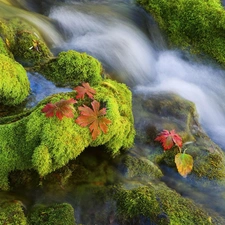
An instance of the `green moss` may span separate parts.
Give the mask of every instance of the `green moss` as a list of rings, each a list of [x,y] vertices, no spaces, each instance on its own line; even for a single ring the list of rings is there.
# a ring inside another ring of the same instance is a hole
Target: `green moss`
[[[133,119],[131,103],[131,93],[125,85],[107,79],[107,83],[113,85],[114,89],[104,85],[101,83],[94,88],[97,90],[96,99],[100,101],[102,105],[107,108],[107,118],[111,120],[111,124],[108,127],[108,131],[106,134],[102,133],[96,140],[92,140],[92,137],[88,127],[81,127],[73,121],[78,117],[78,107],[83,104],[90,105],[90,100],[86,98],[74,105],[76,109],[74,118],[68,118],[64,117],[61,121],[56,117],[47,118],[41,110],[47,102],[57,102],[61,99],[68,99],[75,96],[75,92],[58,94],[52,96],[44,100],[35,108],[30,113],[22,114],[22,117],[16,116],[12,116],[8,119],[2,118],[4,124],[7,120],[7,124],[0,125],[0,158],[1,162],[0,171],[0,188],[5,189],[9,188],[7,179],[9,171],[18,170],[35,169],[42,177],[68,163],[70,159],[75,159],[87,146],[98,146],[103,145],[109,153],[113,156],[119,153],[121,149],[129,149],[133,144],[135,132],[133,125]]]
[[[5,41],[8,42],[6,40],[4,41],[0,36],[0,54],[2,54],[11,58],[13,58],[13,57],[12,53],[8,50],[7,45],[5,42]]]
[[[38,31],[35,27],[27,22],[27,21],[17,17],[18,18],[12,18],[8,20],[0,19],[0,34],[3,38],[6,43],[7,41],[7,47],[10,52],[14,55],[14,58],[22,64],[27,66],[31,66],[45,61],[50,58],[52,54]]]
[[[176,0],[178,1],[170,0],[169,1],[163,0],[138,0],[137,3],[144,7],[156,20],[161,28],[166,34],[171,45],[174,46],[185,49],[191,49],[192,52],[199,53],[204,53],[215,59],[219,62],[225,65],[225,50],[223,46],[225,45],[225,40],[224,36],[225,28],[225,14],[224,9],[219,0],[192,0],[188,1],[184,0]]]
[[[151,179],[158,179],[162,177],[163,175],[160,169],[153,163],[149,160],[144,158],[133,157],[128,155],[124,159],[124,163],[127,169],[126,174],[127,177],[130,178],[139,178],[144,179],[147,177]]]
[[[184,198],[174,191],[171,190],[162,183],[158,183],[156,184],[152,184],[149,186],[140,187],[129,190],[118,189],[117,193],[115,194],[115,198],[117,202],[117,210],[118,218],[121,223],[120,224],[135,224],[142,224],[143,220],[156,224],[163,225],[169,224],[171,225],[184,224],[188,224],[192,225],[199,224],[209,225],[215,223],[211,223],[212,218],[198,205],[194,204],[191,200]]]
[[[58,225],[75,225],[74,210],[72,206],[70,204],[66,203],[62,203],[60,204],[53,204],[48,206],[42,205],[35,205],[32,209],[28,217],[29,224],[32,225]]]
[[[23,206],[22,202],[15,200],[13,201],[4,201],[0,203],[0,224],[15,225],[28,225],[27,220],[24,214],[23,210]]]
[[[73,50],[68,51],[59,53],[58,57],[53,59],[41,66],[41,68],[36,69],[47,78],[55,83],[60,86],[69,86],[74,87],[81,84],[83,82],[89,82],[91,86],[98,84],[102,79],[101,75],[102,71],[102,66],[98,60],[90,56],[85,53],[79,53]]]
[[[16,62],[12,59],[2,54],[0,54],[0,71],[2,71],[0,75],[0,102],[6,105],[15,105],[20,103],[28,96],[30,88],[29,81],[25,70],[20,64]]]

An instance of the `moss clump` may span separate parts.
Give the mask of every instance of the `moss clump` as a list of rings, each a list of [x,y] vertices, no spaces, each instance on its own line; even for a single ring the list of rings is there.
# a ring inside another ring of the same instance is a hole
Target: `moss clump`
[[[102,66],[98,60],[90,56],[85,53],[80,53],[73,50],[68,51],[59,53],[58,57],[51,60],[40,67],[35,69],[42,74],[48,79],[60,86],[69,86],[74,87],[78,85],[83,82],[89,82],[91,86],[98,84],[102,79],[101,75],[102,71]]]
[[[174,46],[180,47],[185,49],[190,48],[194,52],[201,53],[205,53],[212,57],[225,66],[225,50],[223,46],[225,45],[225,39],[224,35],[225,29],[225,12],[220,0],[179,0],[175,1],[171,0],[138,0],[137,3],[144,7],[148,12],[152,14],[158,23],[161,28],[166,34],[171,44]]]
[[[134,179],[136,178],[140,179],[144,179],[143,180],[147,178],[154,179],[158,179],[162,177],[163,175],[160,169],[153,163],[149,160],[144,158],[133,157],[133,156],[128,155],[123,159],[126,170],[126,177]]]
[[[126,86],[111,80],[107,80],[107,83],[101,83],[94,88],[97,90],[96,98],[102,105],[107,108],[107,118],[111,120],[111,124],[108,127],[108,131],[106,134],[102,133],[94,141],[88,127],[81,127],[73,121],[78,117],[78,112],[77,107],[83,104],[90,105],[90,99],[80,100],[75,106],[75,114],[74,118],[64,118],[61,120],[55,117],[47,118],[41,110],[47,102],[57,102],[62,99],[68,99],[75,96],[75,92],[54,95],[44,100],[35,108],[31,112],[19,117],[11,117],[7,120],[2,118],[3,123],[8,122],[0,126],[0,161],[2,162],[0,168],[0,188],[5,189],[9,189],[7,176],[10,171],[16,170],[35,169],[42,177],[53,171],[67,164],[69,160],[74,159],[88,146],[97,146],[104,145],[107,151],[113,156],[119,153],[121,149],[129,149],[133,144],[135,132],[133,125],[133,117],[131,103],[131,93]]]
[[[58,225],[75,225],[74,210],[72,206],[70,204],[66,203],[62,203],[60,204],[53,204],[48,206],[42,205],[35,205],[32,209],[28,217],[29,224],[32,225]]]
[[[161,225],[167,225],[188,224],[192,225],[199,224],[209,225],[214,224],[224,224],[222,223],[214,223],[214,218],[212,218],[199,205],[195,204],[190,200],[182,197],[179,194],[165,186],[163,183],[158,183],[156,184],[151,184],[150,186],[146,186],[135,188],[131,190],[118,189],[115,195],[117,206],[118,221],[123,225],[134,224],[143,224],[144,220],[147,224],[151,223]],[[218,215],[214,215],[217,219]]]
[[[22,202],[15,200],[13,201],[6,201],[0,202],[0,224],[15,225],[28,225],[27,220],[24,214],[23,210],[23,206]]]
[[[25,70],[21,65],[10,58],[2,54],[0,54],[0,71],[2,71],[0,75],[0,102],[6,105],[15,105],[21,103],[28,96],[30,88],[29,81]]]
[[[5,41],[0,37],[0,54],[2,54],[11,58],[13,58],[13,57],[12,53],[8,50],[7,45],[7,43],[6,45],[7,41],[7,38]],[[5,44],[5,42],[6,40],[6,42]]]
[[[27,21],[17,17],[18,18],[13,18],[8,20],[0,19],[0,36],[4,37],[4,41],[7,42],[7,47],[10,52],[14,55],[14,58],[22,64],[28,66],[32,66],[40,63],[45,61],[51,57],[52,55],[46,44],[37,30],[34,26],[28,23]]]

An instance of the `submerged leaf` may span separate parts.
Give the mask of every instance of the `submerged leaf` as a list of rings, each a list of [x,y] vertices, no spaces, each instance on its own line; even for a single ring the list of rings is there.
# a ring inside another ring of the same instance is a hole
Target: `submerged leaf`
[[[182,145],[182,138],[174,131],[176,130],[167,131],[169,130],[164,130],[155,138],[155,142],[156,141],[162,142],[161,143],[163,147],[164,151],[167,150],[171,149],[174,145],[176,145],[180,147],[181,149]]]
[[[93,88],[90,87],[89,83],[82,83],[82,86],[78,86],[75,88],[73,89],[77,91],[77,94],[76,99],[84,99],[86,93],[87,96],[88,95],[89,98],[93,99],[93,95],[97,93],[96,92]]]
[[[191,155],[184,153],[179,153],[175,155],[175,161],[178,171],[182,177],[183,175],[184,179],[192,170],[193,166],[193,159]]]
[[[52,117],[56,116],[58,119],[62,120],[63,116],[67,117],[68,118],[73,118],[74,116],[74,106],[73,108],[72,104],[75,104],[77,101],[72,98],[68,100],[61,99],[60,101],[53,104],[54,103],[49,103],[45,105],[45,107],[41,110],[44,114],[45,112],[46,117]]]
[[[78,107],[78,111],[79,110],[81,115],[76,119],[76,123],[83,127],[88,126],[89,126],[89,129],[92,134],[92,139],[95,140],[100,134],[102,130],[103,133],[107,133],[108,129],[108,124],[110,124],[112,122],[103,115],[106,115],[106,108],[102,108],[100,111],[100,103],[97,101],[95,100],[91,103],[93,110],[89,107],[85,105]]]

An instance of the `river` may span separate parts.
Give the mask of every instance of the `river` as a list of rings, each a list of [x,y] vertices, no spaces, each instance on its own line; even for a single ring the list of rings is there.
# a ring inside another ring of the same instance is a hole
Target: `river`
[[[116,80],[126,83],[134,93],[151,93],[173,92],[195,103],[199,115],[199,119],[202,126],[211,139],[223,149],[225,149],[225,103],[225,71],[215,63],[209,60],[203,61],[179,50],[175,50],[168,49],[166,42],[159,29],[153,19],[140,8],[134,5],[132,1],[54,1],[54,4],[49,1],[43,1],[17,0],[17,6],[27,10],[26,12],[18,9],[9,10],[5,9],[0,9],[8,16],[17,14],[24,18],[31,18],[30,21],[38,26],[50,44],[52,52],[56,55],[61,51],[65,51],[69,49],[73,49],[82,52],[86,52],[100,60],[108,73]],[[31,85],[33,98],[33,102],[30,106],[34,105],[44,97],[62,90],[57,88],[51,83],[38,74],[29,74]],[[196,198],[191,193],[187,186],[186,195],[192,198]],[[219,200],[219,196],[214,193],[210,196]],[[208,193],[202,193],[201,198],[207,198]],[[224,206],[222,203],[219,207],[221,211]],[[184,189],[181,190],[185,193]]]

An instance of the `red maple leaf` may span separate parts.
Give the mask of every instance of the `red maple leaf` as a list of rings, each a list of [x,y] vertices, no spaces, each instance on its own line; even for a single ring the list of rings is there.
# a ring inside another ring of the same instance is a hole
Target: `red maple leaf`
[[[89,98],[93,99],[93,95],[97,93],[96,92],[93,88],[90,87],[89,83],[82,83],[82,86],[78,86],[75,88],[73,89],[77,91],[77,94],[76,99],[84,99],[85,94],[87,94]]]
[[[46,104],[42,110],[41,110],[44,114],[45,112],[46,117],[52,117],[56,116],[59,120],[62,120],[63,116],[67,117],[68,118],[73,118],[74,116],[74,109],[73,104],[77,103],[77,101],[72,98],[68,100],[61,99],[59,102],[54,103],[50,103]]]
[[[106,108],[102,108],[100,111],[100,104],[98,101],[94,100],[91,104],[93,109],[85,105],[78,107],[78,111],[79,110],[81,115],[77,118],[75,122],[81,126],[84,127],[89,126],[89,129],[92,134],[92,139],[95,140],[100,134],[102,130],[103,134],[108,132],[108,128],[107,125],[111,123],[111,121],[105,117],[106,113]]]
[[[162,142],[161,143],[163,147],[164,151],[167,150],[171,149],[174,145],[176,145],[180,147],[181,149],[182,145],[182,138],[174,131],[176,130],[167,131],[169,130],[164,130],[155,138],[155,142],[156,141]]]

